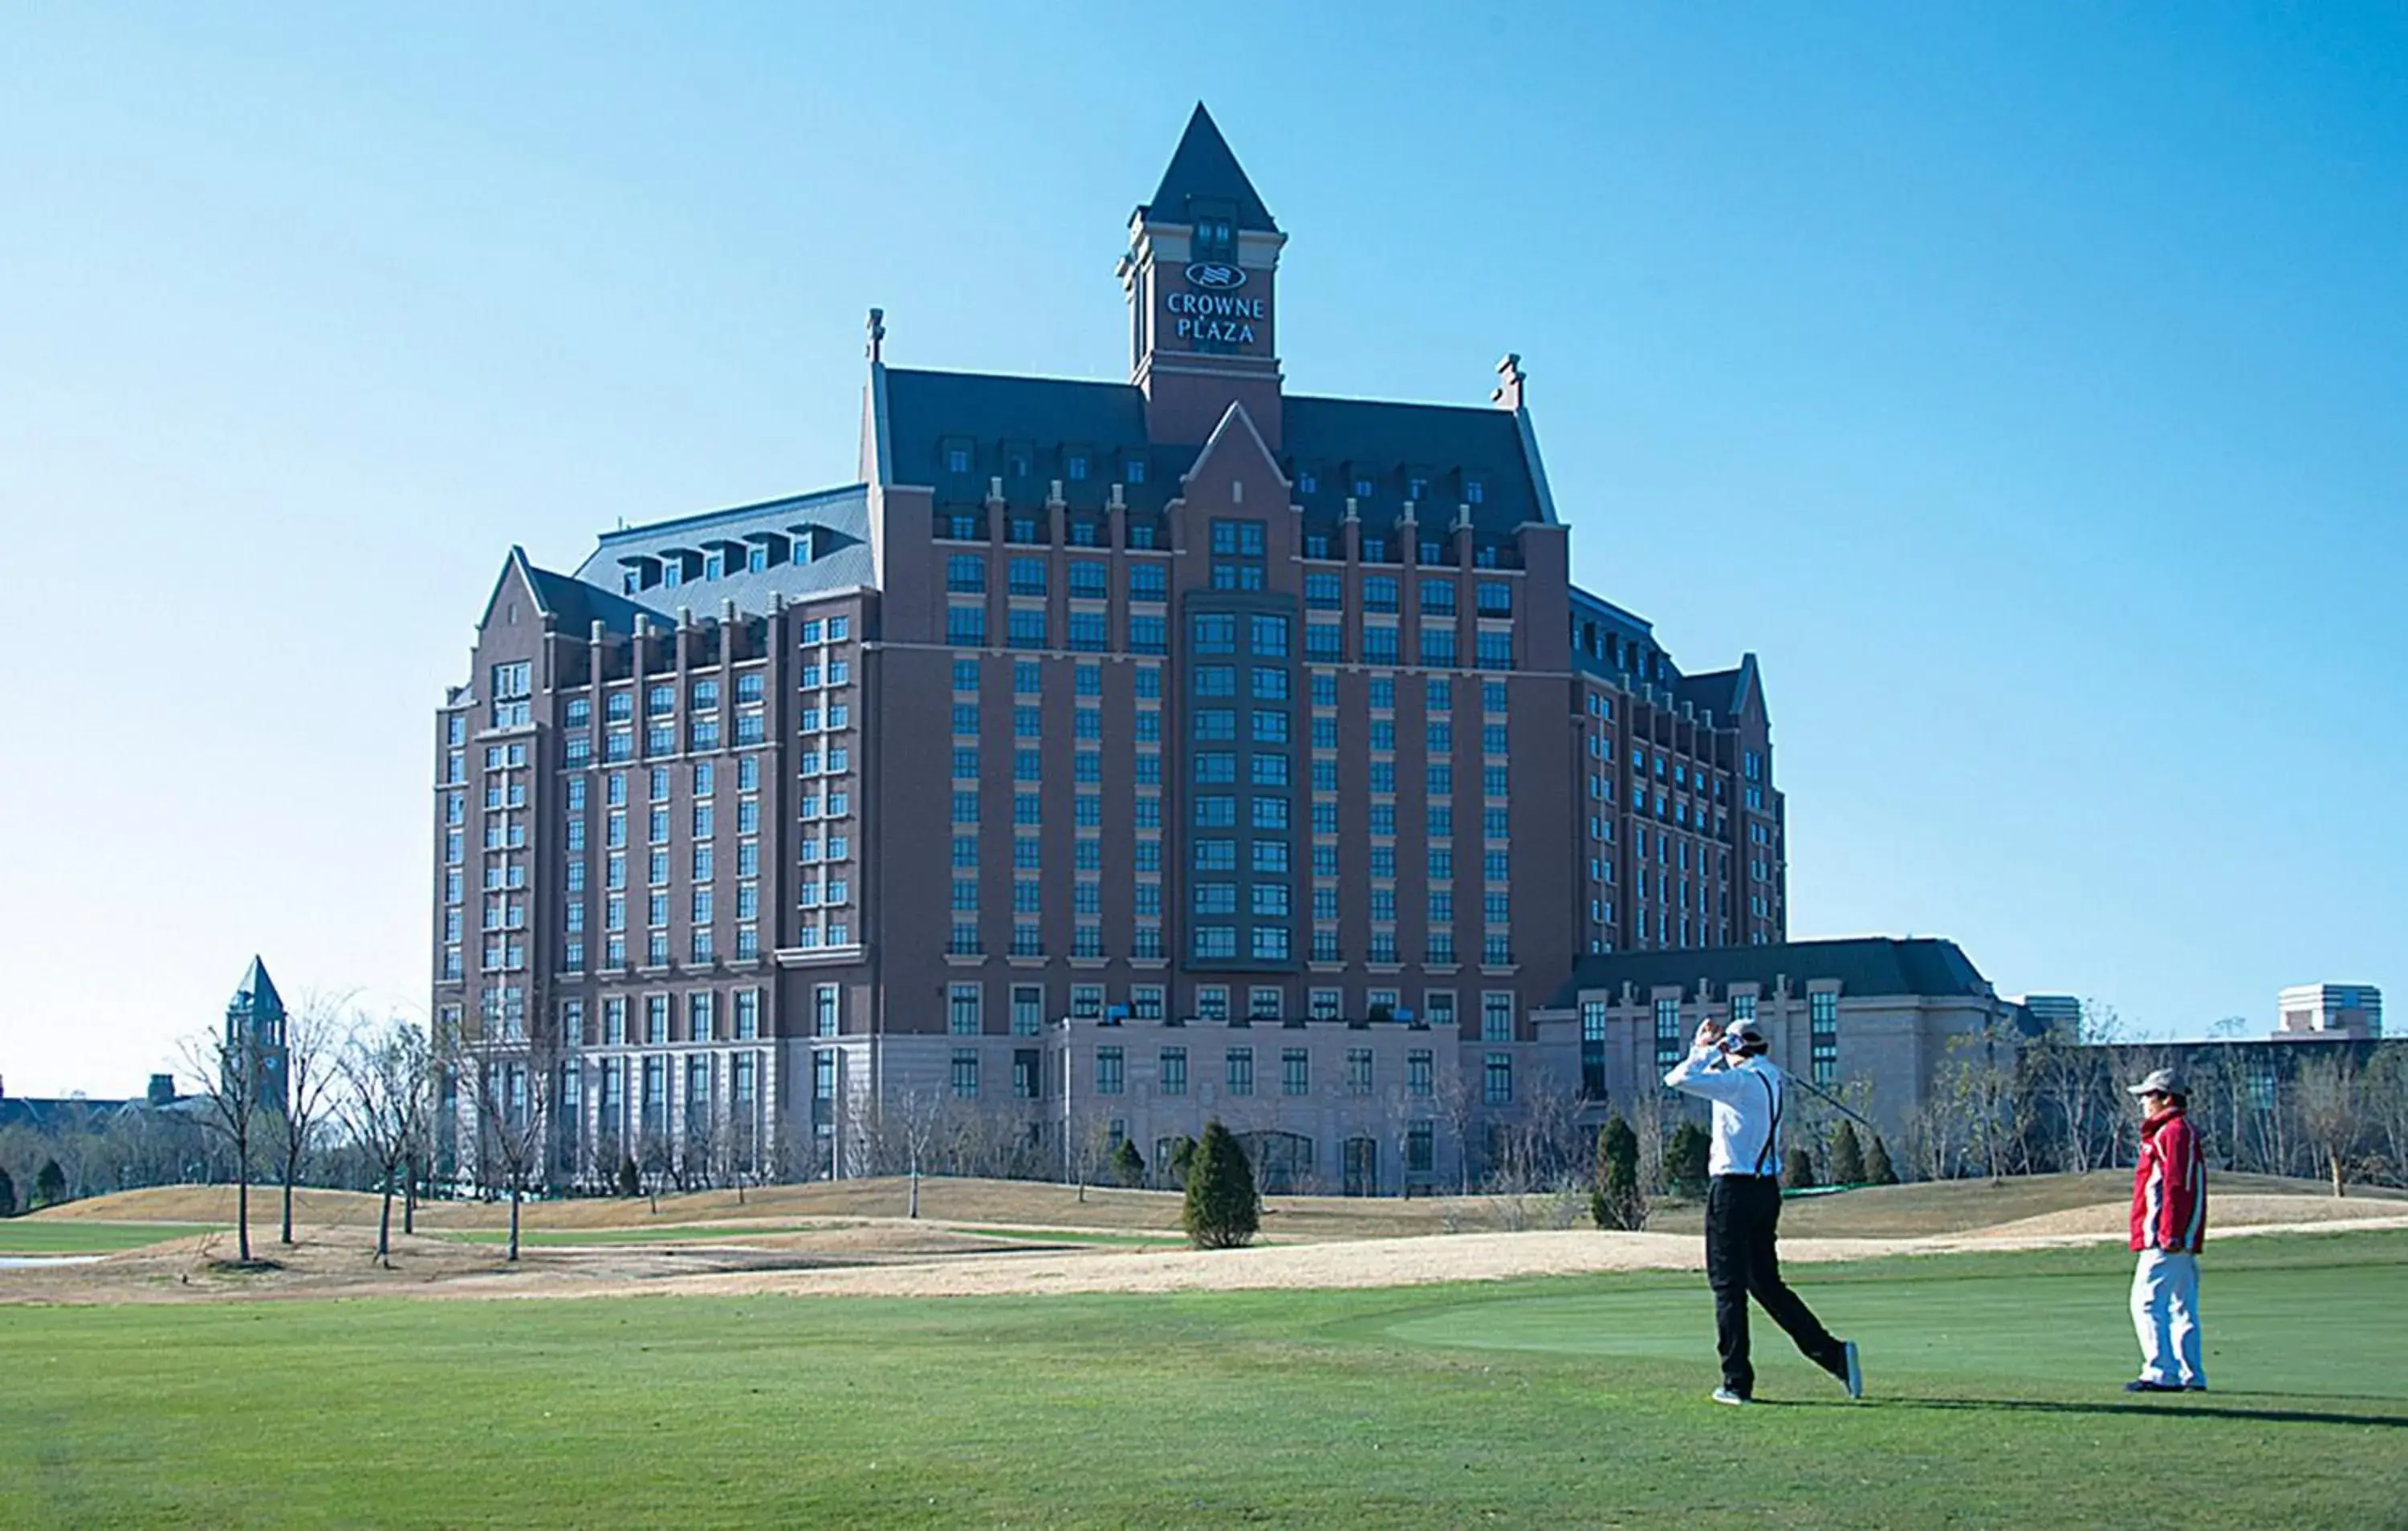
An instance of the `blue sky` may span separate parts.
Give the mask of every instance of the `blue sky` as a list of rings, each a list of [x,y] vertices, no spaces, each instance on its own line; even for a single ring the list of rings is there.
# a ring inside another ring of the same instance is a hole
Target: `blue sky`
[[[1113,262],[1196,98],[1206,98],[1284,229],[1282,351],[1297,391],[1480,402],[1498,354],[1518,350],[1582,582],[1644,613],[1693,668],[1761,655],[1791,808],[1793,934],[1909,932],[1956,937],[2001,988],[2094,994],[2148,1030],[2194,1034],[2229,1013],[2269,1026],[2277,986],[2324,979],[2408,987],[2401,603],[2408,540],[2408,15],[2396,7],[1784,7],[1707,16],[1677,7],[13,7],[0,17],[0,524],[19,639],[0,673],[7,829],[0,888],[0,1080],[17,1093],[127,1093],[219,1010],[254,950],[285,986],[423,1009],[430,710],[464,671],[469,626],[510,542],[567,568],[601,529],[845,481],[854,468],[863,311],[882,305],[898,364],[1117,378],[1126,359]]]

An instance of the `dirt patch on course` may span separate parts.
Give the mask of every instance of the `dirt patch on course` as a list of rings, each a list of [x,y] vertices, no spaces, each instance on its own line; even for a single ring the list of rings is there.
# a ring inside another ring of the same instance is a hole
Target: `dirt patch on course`
[[[547,1229],[552,1242],[528,1244],[513,1266],[501,1243],[395,1233],[390,1269],[374,1259],[374,1226],[344,1217],[331,1225],[305,1225],[295,1245],[276,1241],[273,1225],[253,1231],[252,1253],[276,1268],[232,1270],[236,1243],[229,1231],[188,1236],[92,1261],[0,1270],[0,1302],[97,1303],[240,1300],[338,1296],[580,1297],[633,1294],[889,1295],[921,1296],[1394,1286],[1639,1269],[1697,1269],[1703,1262],[1695,1231],[1610,1233],[1584,1228],[1299,1239],[1295,1236],[1233,1252],[1047,1239],[1045,1229],[990,1231],[931,1219],[853,1217],[766,1227],[740,1222],[638,1224],[642,1241],[609,1243],[601,1227]],[[1805,1264],[1895,1255],[2078,1245],[2125,1238],[2126,1204],[2097,1201],[1974,1230],[1910,1237],[1832,1237],[1801,1227],[1782,1245],[1787,1260]],[[2216,1238],[2291,1229],[2408,1228],[2408,1202],[2389,1197],[2347,1198],[2244,1193],[2216,1196],[2210,1208]],[[1062,1218],[1048,1226],[1062,1235],[1110,1231]]]
[[[2208,1209],[2210,1238],[2229,1228],[2298,1227],[2401,1220],[2408,1206],[2392,1199],[2316,1197],[2308,1195],[2244,1194],[2218,1195],[2211,1185]],[[2101,1203],[2014,1221],[1978,1231],[1974,1237],[1987,1240],[2076,1236],[2101,1237],[2128,1235],[2129,1200]]]

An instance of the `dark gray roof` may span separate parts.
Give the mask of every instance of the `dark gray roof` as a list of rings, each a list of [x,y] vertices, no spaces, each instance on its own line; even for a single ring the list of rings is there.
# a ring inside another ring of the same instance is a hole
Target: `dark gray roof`
[[[1277,232],[1277,226],[1203,104],[1199,100],[1154,197],[1141,210],[1152,220],[1190,225],[1196,221],[1190,206],[1198,199],[1228,205],[1237,229]]]
[[[1143,483],[1127,485],[1124,500],[1139,509],[1158,510],[1177,491],[1177,477],[1191,464],[1199,442],[1159,453],[1146,436],[1144,395],[1132,384],[887,367],[884,372],[886,471],[892,483],[932,487],[939,507],[982,505],[994,479],[1002,479],[1005,500],[1018,509],[1041,507],[1053,481],[1062,480],[1065,500],[1075,508],[1101,509],[1112,483],[1125,481],[1127,461],[1140,458],[1147,463]],[[958,472],[949,466],[948,446],[967,449],[967,465]],[[1071,478],[1070,460],[1084,456],[1088,463],[1087,478]]]
[[[1283,459],[1309,521],[1336,522],[1360,478],[1369,478],[1372,493],[1356,507],[1368,535],[1382,535],[1395,525],[1413,477],[1430,480],[1416,513],[1423,527],[1450,525],[1474,480],[1481,484],[1481,503],[1471,508],[1475,532],[1501,537],[1530,522],[1545,523],[1552,520],[1537,491],[1515,415],[1502,408],[1291,395],[1284,397]],[[1304,493],[1300,479],[1307,468],[1314,469],[1315,492]]]
[[[251,1017],[282,1017],[285,1013],[283,1003],[265,966],[262,958],[255,954],[242,978],[228,1008],[229,1015],[239,1014]]]
[[[1616,991],[1627,981],[1642,991],[1657,985],[1681,985],[1693,995],[1701,979],[1722,991],[1734,982],[1756,982],[1769,988],[1784,975],[1798,993],[1812,980],[1838,980],[1844,994],[1942,997],[1988,997],[1992,988],[1955,942],[1942,938],[1853,937],[1712,949],[1633,952],[1584,956],[1554,998],[1554,1009],[1576,1006],[1581,990]]]
[[[23,1125],[47,1134],[68,1128],[81,1129],[98,1125],[127,1109],[143,1106],[142,1101],[97,1100],[81,1097],[0,1097],[0,1126]]]
[[[621,633],[632,632],[637,615],[657,615],[614,590],[609,590],[528,564],[524,566],[540,608],[556,618],[559,631],[578,636],[587,631],[595,621],[601,621],[607,629]]]
[[[1759,684],[1754,654],[1744,656],[1741,665],[1729,669],[1679,677],[1671,682],[1674,694],[1703,711],[1711,711],[1718,724],[1726,725],[1742,715],[1752,694]]]
[[[1202,442],[1156,442],[1148,437],[1143,393],[1133,384],[890,368],[884,373],[887,470],[896,483],[931,486],[939,507],[982,505],[998,477],[1009,505],[1038,508],[1058,479],[1072,508],[1101,508],[1132,459],[1147,463],[1143,484],[1126,484],[1125,501],[1139,510],[1157,510],[1178,492],[1178,478],[1192,465]],[[1475,532],[1502,541],[1523,523],[1551,519],[1535,486],[1514,415],[1499,408],[1288,395],[1283,399],[1282,463],[1310,524],[1334,528],[1360,478],[1372,489],[1356,508],[1368,536],[1390,536],[1414,477],[1429,480],[1416,513],[1424,528],[1448,527],[1476,479],[1482,495],[1472,513]],[[948,447],[965,450],[965,467],[951,469]],[[1074,458],[1086,459],[1087,478],[1070,477]]]
[[[570,579],[536,569],[538,598],[558,602],[563,623],[601,620],[614,631],[628,631],[638,614],[669,625],[681,607],[706,618],[730,599],[744,615],[764,615],[780,595],[790,602],[829,591],[874,585],[866,487],[854,485],[609,532]],[[655,583],[631,596],[622,592],[630,561],[652,561],[724,543],[735,568],[718,579],[690,578],[675,587]],[[799,528],[815,528],[802,558],[781,557],[758,573],[741,567],[741,551],[762,538],[792,539]]]

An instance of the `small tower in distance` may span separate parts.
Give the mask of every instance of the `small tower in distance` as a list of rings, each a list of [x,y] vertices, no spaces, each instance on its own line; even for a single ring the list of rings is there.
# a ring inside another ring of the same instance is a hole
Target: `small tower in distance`
[[[260,957],[255,954],[226,1009],[226,1056],[230,1069],[247,1060],[250,1075],[248,1090],[257,1109],[281,1113],[286,1108],[286,1013],[282,1001]],[[225,1081],[230,1092],[238,1082],[231,1078]]]

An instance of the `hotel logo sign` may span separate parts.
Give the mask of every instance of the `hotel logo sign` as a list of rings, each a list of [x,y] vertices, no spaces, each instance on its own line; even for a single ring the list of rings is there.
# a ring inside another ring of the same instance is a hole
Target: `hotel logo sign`
[[[1197,351],[1240,350],[1256,344],[1259,326],[1268,324],[1268,299],[1240,293],[1247,282],[1247,273],[1232,262],[1197,262],[1183,267],[1187,289],[1165,293],[1165,309],[1174,322],[1174,336]]]

